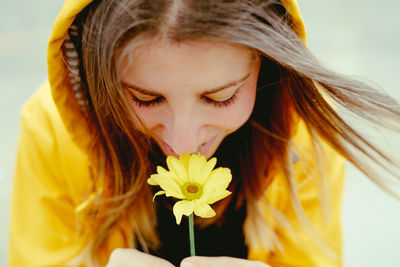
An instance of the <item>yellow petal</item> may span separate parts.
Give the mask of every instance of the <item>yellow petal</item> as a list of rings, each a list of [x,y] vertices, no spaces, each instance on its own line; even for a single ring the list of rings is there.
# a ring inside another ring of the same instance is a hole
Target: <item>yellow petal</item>
[[[163,170],[161,173],[153,174],[148,178],[147,182],[151,185],[159,185],[158,180],[159,182],[160,177],[165,177],[161,179],[172,179],[172,175],[167,171],[163,172]],[[159,165],[158,167],[160,167]]]
[[[158,185],[158,184],[154,178],[151,177],[147,179],[147,183],[154,186],[157,185]]]
[[[211,199],[212,193],[213,195],[216,190],[215,188],[211,188],[209,187],[207,191],[204,191],[204,189],[203,189],[203,193],[199,199],[198,200],[198,201],[206,203],[209,203],[209,201],[207,200]]]
[[[206,201],[208,204],[212,204],[226,197],[231,194],[231,192],[227,190],[222,190],[224,191],[217,191],[210,195]]]
[[[181,155],[180,158],[180,160],[186,170],[188,170],[190,155],[188,154],[184,154],[186,155]]]
[[[189,160],[188,170],[189,176],[189,181],[195,181],[197,182],[202,168],[207,162],[204,156],[200,156],[195,154],[192,154]]]
[[[166,193],[166,197],[172,196],[178,198],[184,198],[184,196],[181,191],[180,187],[169,175],[153,174],[150,179],[152,183],[153,182],[160,186]]]
[[[158,174],[165,174],[169,172],[164,168],[161,166],[157,166],[157,170]]]
[[[209,176],[212,170],[215,167],[217,160],[214,156],[214,158],[210,159],[202,168],[196,180],[199,184],[203,185]]]
[[[155,197],[159,195],[165,194],[165,191],[158,191],[153,197],[153,203],[155,198]]]
[[[208,178],[204,184],[203,190],[204,192],[208,192],[209,190],[213,191],[214,189],[217,191],[223,190],[227,188],[227,187],[231,181],[232,177],[230,170],[230,169],[221,167],[212,171]]]
[[[196,201],[194,211],[195,215],[196,215],[203,218],[209,218],[215,216],[216,213],[215,212],[208,204],[200,201]]]
[[[173,212],[176,218],[176,223],[179,225],[181,221],[182,215],[184,215],[188,216],[193,213],[195,205],[194,201],[189,201],[183,200],[175,203],[175,204],[173,207]]]
[[[188,181],[187,172],[187,171],[182,163],[176,158],[172,156],[168,156],[167,159],[167,165],[170,171],[171,172],[177,176],[176,179],[178,179],[182,184]]]
[[[184,184],[184,181],[172,172],[166,171],[167,172],[158,173],[161,175],[166,176],[170,179],[172,179],[178,184],[181,186]]]

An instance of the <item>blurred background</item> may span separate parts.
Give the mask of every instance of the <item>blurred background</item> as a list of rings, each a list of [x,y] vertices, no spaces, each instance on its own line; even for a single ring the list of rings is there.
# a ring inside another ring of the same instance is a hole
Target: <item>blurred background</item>
[[[325,65],[339,72],[348,74],[374,83],[396,98],[400,99],[399,85],[400,81],[400,18],[398,14],[400,10],[400,1],[356,0],[352,1],[340,0],[321,1],[317,0],[298,0],[307,28],[309,48]],[[47,79],[46,60],[46,45],[51,27],[62,5],[62,0],[19,1],[3,0],[0,15],[0,163],[0,266],[7,266],[9,216],[12,181],[19,131],[19,113],[22,105],[42,82]],[[400,266],[400,202],[383,192],[349,164],[348,176],[343,203],[344,266],[387,266]],[[393,140],[400,139],[398,135],[388,136],[386,143],[394,150],[400,147],[391,145]]]

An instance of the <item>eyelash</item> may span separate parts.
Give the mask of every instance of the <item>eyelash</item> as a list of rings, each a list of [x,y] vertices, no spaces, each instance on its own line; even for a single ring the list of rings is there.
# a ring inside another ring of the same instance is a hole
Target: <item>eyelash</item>
[[[237,99],[237,92],[235,92],[230,98],[223,101],[216,101],[209,98],[203,96],[202,99],[207,103],[213,105],[218,108],[227,107],[233,104]]]
[[[227,107],[233,104],[237,99],[237,94],[239,90],[237,90],[230,98],[223,101],[216,101],[204,96],[201,97],[206,103],[214,106],[220,108]],[[135,102],[138,106],[139,107],[152,107],[161,104],[164,99],[164,98],[160,96],[152,100],[148,101],[144,101],[140,100],[133,95],[132,93],[128,92],[128,95],[131,100]]]
[[[129,98],[133,101],[140,107],[148,107],[155,106],[162,103],[163,97],[160,97],[160,96],[152,100],[148,101],[144,101],[140,100],[133,95],[132,93],[128,92],[128,94]]]

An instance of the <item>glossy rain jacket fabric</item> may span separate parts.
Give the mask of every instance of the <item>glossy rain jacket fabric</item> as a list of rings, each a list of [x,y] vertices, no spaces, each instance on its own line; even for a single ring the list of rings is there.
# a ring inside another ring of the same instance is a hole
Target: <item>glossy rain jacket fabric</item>
[[[61,50],[68,29],[75,17],[90,1],[66,0],[52,30],[48,46],[48,82],[44,83],[23,107],[20,139],[13,191],[10,236],[10,266],[59,266],[67,264],[82,253],[95,233],[91,232],[90,225],[77,225],[77,211],[90,203],[92,182],[90,176],[91,131],[84,118],[82,110],[77,101],[67,74],[67,69]],[[311,221],[319,236],[337,257],[331,257],[303,231],[292,207],[280,173],[269,186],[260,204],[261,209],[264,201],[286,216],[292,227],[287,228],[271,218],[268,221],[279,237],[282,247],[274,252],[268,251],[254,244],[250,244],[248,258],[263,261],[273,266],[341,266],[341,221],[340,210],[344,172],[344,160],[335,152],[326,145],[326,151],[329,161],[326,171],[331,194],[330,204],[331,218],[325,225],[320,215],[320,207],[318,199],[318,186],[309,179],[315,169],[312,161],[308,160],[311,156],[311,144],[303,123],[299,120],[297,130],[292,139],[303,148],[299,154],[301,159],[294,164],[296,179],[299,184],[299,197],[306,214]],[[106,263],[109,255],[114,248],[127,246],[126,239],[130,228],[122,221],[115,229],[105,245],[99,253],[100,262]],[[294,30],[305,43],[305,31],[296,0],[284,0],[282,2],[292,17]],[[245,235],[251,234],[244,228]]]

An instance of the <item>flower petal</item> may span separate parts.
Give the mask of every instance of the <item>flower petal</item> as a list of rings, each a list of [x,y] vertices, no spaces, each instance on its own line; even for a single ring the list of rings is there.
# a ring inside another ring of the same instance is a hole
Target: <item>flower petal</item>
[[[161,166],[157,166],[157,170],[158,174],[165,174],[169,172],[164,168]]]
[[[147,179],[147,183],[153,186],[159,185],[158,184],[154,178],[155,177],[151,177]]]
[[[195,205],[194,201],[189,201],[183,200],[175,203],[175,204],[173,207],[173,212],[176,218],[176,223],[179,225],[181,221],[182,215],[190,216],[189,215],[194,212]]]
[[[209,201],[207,200],[211,199],[212,195],[217,190],[214,188],[210,188],[209,186],[208,190],[204,191],[204,190],[203,188],[203,193],[199,199],[198,200],[198,201],[206,203],[209,203]]]
[[[198,181],[199,175],[203,166],[207,164],[207,162],[204,156],[200,156],[195,154],[192,154],[189,160],[188,170],[189,176],[189,181]]]
[[[216,213],[215,212],[208,204],[200,201],[196,201],[195,204],[194,212],[195,214],[196,215],[203,218],[209,218],[215,216]]]
[[[202,168],[198,176],[196,181],[200,184],[203,185],[209,176],[212,170],[215,167],[217,160],[214,156],[214,158],[211,158]]]
[[[158,166],[157,169],[158,173],[156,174],[151,175],[150,178],[148,178],[147,182],[151,185],[159,185],[157,181],[154,179],[154,175],[165,176],[169,179],[173,178],[172,177],[172,174],[163,168],[164,167]]]
[[[156,196],[160,195],[165,194],[165,191],[158,191],[153,197],[153,203],[154,201]]]
[[[180,158],[179,159],[183,165],[186,170],[188,170],[190,155],[188,154],[184,154],[186,155],[180,155]]]
[[[207,180],[205,181],[203,190],[206,192],[206,191],[215,189],[216,190],[225,190],[231,181],[232,177],[230,169],[220,167],[216,169],[212,171]]]
[[[180,186],[168,175],[156,174],[154,174],[147,180],[158,185],[166,192],[166,197],[172,196],[174,197],[183,199],[185,197],[184,196],[181,191]]]
[[[166,162],[167,160],[167,165],[171,173],[175,174],[177,176],[176,179],[178,179],[182,184],[188,181],[187,172],[187,171],[181,161],[180,161],[176,158],[173,156],[168,156]]]
[[[224,191],[217,191],[210,195],[206,201],[208,204],[212,204],[230,195],[231,193],[231,192],[227,190],[222,190]]]

